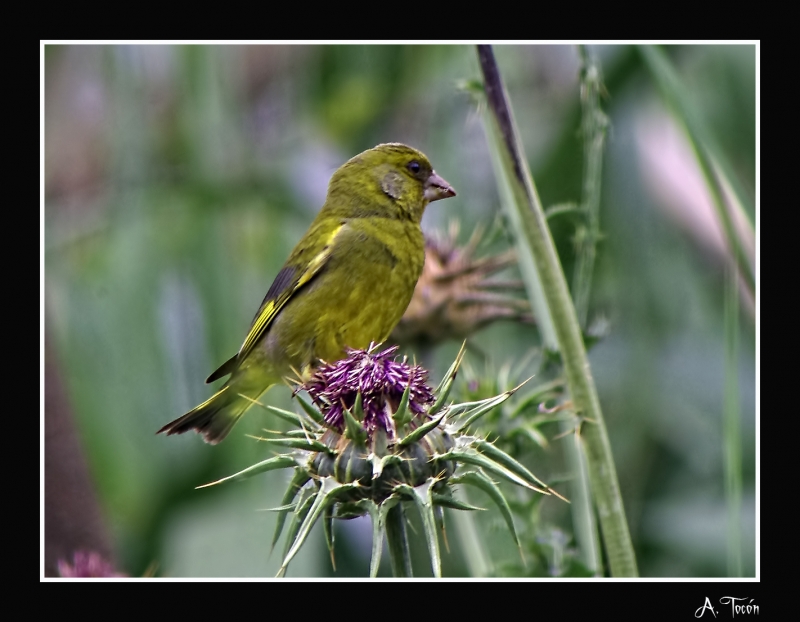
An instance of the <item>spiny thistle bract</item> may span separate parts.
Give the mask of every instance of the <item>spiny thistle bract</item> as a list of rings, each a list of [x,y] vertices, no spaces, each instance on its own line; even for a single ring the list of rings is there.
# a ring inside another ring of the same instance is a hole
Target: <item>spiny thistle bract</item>
[[[298,414],[267,405],[267,409],[297,428],[264,441],[293,451],[275,456],[207,486],[275,469],[293,468],[295,472],[280,505],[273,546],[278,542],[288,515],[292,515],[279,576],[283,575],[317,521],[322,517],[326,539],[333,560],[332,519],[345,519],[370,514],[373,524],[373,543],[370,575],[377,576],[384,534],[388,541],[394,575],[410,576],[411,568],[403,506],[414,505],[421,515],[434,576],[442,576],[437,532],[444,529],[442,508],[461,510],[479,509],[452,496],[454,484],[468,484],[483,490],[498,506],[518,548],[519,544],[509,506],[493,477],[507,481],[539,493],[559,495],[531,473],[528,469],[487,440],[466,434],[466,430],[482,416],[512,396],[522,385],[488,399],[457,404],[446,403],[464,353],[464,346],[436,390],[426,384],[427,370],[396,359],[397,345],[380,351],[374,344],[367,350],[349,350],[347,359],[320,366],[309,381],[294,391],[303,412]],[[311,404],[296,394],[303,389],[311,396]]]

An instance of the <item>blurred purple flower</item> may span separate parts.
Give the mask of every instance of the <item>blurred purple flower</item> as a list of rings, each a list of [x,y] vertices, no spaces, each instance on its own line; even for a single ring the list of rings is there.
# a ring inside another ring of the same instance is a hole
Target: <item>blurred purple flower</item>
[[[348,349],[348,357],[331,364],[323,363],[303,387],[323,414],[327,423],[341,433],[344,427],[344,408],[352,411],[358,392],[362,395],[363,420],[362,425],[370,436],[379,427],[386,431],[390,440],[396,440],[395,427],[391,416],[399,405],[406,387],[410,385],[409,400],[409,410],[415,420],[425,415],[426,406],[434,402],[433,390],[427,384],[427,371],[419,365],[411,365],[406,362],[391,359],[400,347],[393,346],[379,352],[371,352],[378,347],[372,344],[368,350],[358,350]]]
[[[73,555],[73,560],[72,564],[62,559],[58,561],[58,570],[61,577],[74,578],[97,578],[120,577],[127,576],[123,573],[117,572],[111,563],[107,562],[101,555],[95,552],[85,551],[76,551]]]

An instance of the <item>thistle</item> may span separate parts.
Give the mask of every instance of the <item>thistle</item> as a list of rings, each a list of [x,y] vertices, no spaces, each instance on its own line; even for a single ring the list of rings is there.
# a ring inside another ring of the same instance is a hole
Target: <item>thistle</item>
[[[427,385],[427,371],[418,365],[396,360],[397,346],[381,350],[373,344],[368,350],[349,350],[347,358],[331,364],[320,364],[311,379],[294,392],[303,412],[299,414],[266,405],[267,409],[297,428],[263,441],[290,450],[207,486],[276,469],[294,468],[294,474],[280,506],[273,544],[274,548],[291,513],[291,520],[278,577],[284,574],[288,565],[305,542],[313,526],[322,518],[327,543],[333,560],[332,521],[370,514],[374,528],[370,576],[377,576],[384,535],[388,541],[394,576],[411,576],[409,548],[405,527],[405,511],[412,506],[420,513],[434,576],[442,576],[438,534],[445,531],[443,508],[466,511],[479,509],[454,497],[453,486],[464,483],[481,489],[497,504],[518,548],[519,543],[508,503],[494,479],[504,480],[540,494],[557,494],[521,464],[487,440],[466,433],[477,420],[513,395],[522,385],[488,399],[457,404],[448,403],[448,397],[464,354],[464,346],[436,390]],[[303,389],[312,398],[310,403],[297,394]]]

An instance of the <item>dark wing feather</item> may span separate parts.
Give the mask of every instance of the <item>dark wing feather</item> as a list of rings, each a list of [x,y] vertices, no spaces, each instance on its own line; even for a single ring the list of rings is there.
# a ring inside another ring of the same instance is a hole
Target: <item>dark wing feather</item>
[[[265,308],[271,303],[279,299],[287,290],[291,291],[292,284],[297,273],[298,269],[291,266],[284,266],[270,286],[267,294],[261,302],[255,317],[253,319],[253,326],[261,316]],[[206,380],[206,384],[213,382],[234,372],[239,365],[239,351],[230,358],[214,370]]]
[[[310,281],[321,269],[330,257],[334,241],[344,226],[341,222],[325,235],[317,235],[318,230],[330,227],[330,223],[319,223],[317,232],[313,226],[306,237],[313,241],[309,245],[301,241],[295,249],[284,267],[275,278],[255,316],[249,332],[238,353],[224,363],[207,378],[206,383],[211,382],[233,372],[252,350],[266,332],[278,313],[298,290]]]
[[[277,275],[264,298],[254,319],[253,324],[258,319],[261,314],[263,309],[272,301],[277,300],[287,289],[291,287],[294,280],[295,275],[298,271],[297,267],[285,266]],[[205,382],[208,384],[231,373],[237,368],[239,360],[239,352],[226,361],[222,365],[209,375]]]

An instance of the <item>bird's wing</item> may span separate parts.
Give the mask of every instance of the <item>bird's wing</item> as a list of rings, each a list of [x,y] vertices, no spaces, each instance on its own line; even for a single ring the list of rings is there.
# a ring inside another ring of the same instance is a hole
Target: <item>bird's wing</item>
[[[266,332],[278,313],[299,289],[305,285],[318,274],[330,257],[336,239],[346,225],[340,222],[324,235],[315,235],[312,229],[306,237],[315,241],[310,245],[305,245],[301,242],[287,261],[286,265],[279,273],[266,295],[262,304],[253,321],[251,328],[235,358],[240,362],[248,355]],[[318,223],[320,228],[329,228],[331,223]]]
[[[250,332],[240,350],[209,375],[205,382],[210,383],[231,373],[237,368],[239,363],[266,329],[273,318],[289,298],[291,294],[299,285],[294,277],[299,272],[303,273],[297,268],[286,265],[278,274],[269,289],[253,321]],[[257,325],[260,329],[256,330]]]

